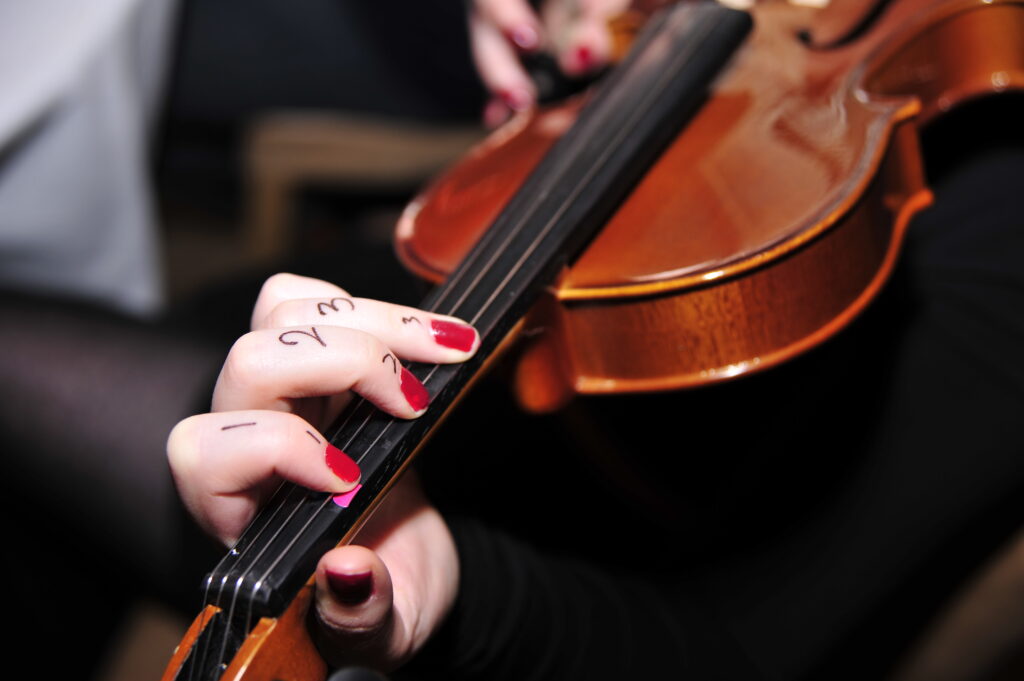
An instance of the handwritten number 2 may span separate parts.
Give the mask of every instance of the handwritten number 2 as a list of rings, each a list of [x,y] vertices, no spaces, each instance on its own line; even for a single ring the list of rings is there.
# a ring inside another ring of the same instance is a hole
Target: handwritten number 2
[[[293,334],[301,334],[312,338],[318,342],[322,347],[326,347],[326,343],[321,338],[315,327],[310,327],[310,332],[298,330],[286,331],[279,336],[279,340],[282,344],[289,345],[295,345],[300,341],[296,340],[286,340],[286,336]]]

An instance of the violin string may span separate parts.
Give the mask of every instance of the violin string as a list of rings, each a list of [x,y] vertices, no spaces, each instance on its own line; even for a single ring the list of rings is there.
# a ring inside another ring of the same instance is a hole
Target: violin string
[[[251,548],[255,546],[260,537],[274,521],[282,510],[287,506],[289,501],[300,488],[292,484],[285,496],[277,506],[267,522],[252,539],[237,557],[235,561],[243,559]],[[249,570],[245,570],[236,580],[227,617],[229,621],[234,619],[235,608],[240,589]],[[222,639],[218,661],[222,662],[226,652],[229,639],[229,630],[226,626]],[[286,518],[278,524],[278,528],[283,527],[299,510],[300,504],[296,503]],[[218,594],[218,599],[222,598],[230,573],[226,571],[220,582],[220,588]],[[252,562],[258,561],[269,548],[272,543],[266,542],[252,560]],[[246,627],[247,631],[251,622],[251,600],[250,603],[250,610],[247,616]],[[278,489],[280,490],[284,483]]]
[[[225,555],[211,574],[211,579],[207,581],[204,597],[204,603],[210,604],[209,596],[213,582],[212,575],[217,573],[230,558],[238,562],[255,546],[259,538],[274,521],[283,509],[287,507],[289,501],[300,488],[283,482],[275,491],[272,499],[288,486],[285,496],[275,507],[273,512],[264,525],[241,552],[236,553],[234,548]],[[231,607],[226,611],[226,619],[224,632],[222,636],[221,647],[218,663],[222,663],[228,642],[230,629],[226,624],[233,619],[235,603],[238,593],[237,585],[232,597]],[[189,675],[191,680],[197,667],[203,666],[212,643],[210,637],[205,637],[204,645],[197,665],[193,665]],[[224,575],[220,580],[220,584],[217,594],[218,603],[223,598],[224,590],[231,572],[224,568]],[[254,560],[258,560],[261,555],[269,546],[268,542]],[[292,512],[282,525],[299,509],[297,503]],[[243,575],[240,579],[244,579],[245,571]]]
[[[478,271],[476,276],[468,287],[454,286],[472,267],[460,268],[458,276],[446,283],[428,311],[435,313],[449,293],[462,289],[462,294],[446,314],[453,315],[479,283],[482,278],[493,271],[497,258],[508,250],[510,242],[522,231],[535,211],[529,209],[525,215],[521,216],[506,235],[505,241],[487,263]],[[553,217],[548,219],[541,232],[539,238],[535,237],[511,269],[506,269],[506,275],[472,318],[473,325],[485,314],[512,277],[521,269],[525,261],[540,245],[561,216],[573,201],[565,199],[557,208]],[[643,106],[635,106],[630,109],[631,115],[626,123],[617,127],[615,144],[606,145],[597,162],[591,164],[584,177],[584,181],[576,184],[571,194],[574,200],[585,187],[586,182],[607,159],[610,150],[615,148],[627,131],[631,130],[639,111],[644,110]],[[257,593],[263,582],[328,505],[333,496],[327,495],[317,510],[311,514],[261,577],[254,583],[253,596]],[[678,68],[678,62],[689,59],[696,50],[696,44],[702,42],[691,37],[687,44],[689,49],[676,54],[672,64]],[[360,464],[380,439],[397,419],[392,419],[386,423],[374,441],[355,459]],[[336,428],[335,435],[339,434],[358,410],[366,404],[366,399],[360,399],[340,426]],[[650,96],[643,98],[648,102],[663,91],[664,83],[659,82],[645,92]],[[349,437],[349,446],[363,430],[372,417],[371,412]],[[294,513],[286,521],[279,526],[265,546],[264,551],[276,540]],[[423,380],[425,386],[440,368],[434,365]],[[239,579],[240,584],[256,565],[254,562],[251,567],[247,568]],[[661,73],[664,79],[675,73],[675,69],[663,69]],[[556,167],[559,175],[565,172],[567,161]],[[249,598],[249,620],[255,598]],[[595,116],[587,122],[591,125],[598,125],[594,121],[599,119]],[[489,240],[492,233],[497,234],[491,229],[484,238]],[[573,154],[566,154],[568,158],[573,158]],[[702,38],[711,33],[707,30]],[[473,252],[482,253],[484,249]],[[232,611],[234,607],[234,597],[232,603]]]
[[[305,524],[286,546],[260,578],[259,583],[261,583],[276,567],[297,540],[298,541],[309,525],[329,503],[332,497],[328,496],[324,500],[318,510],[307,520]],[[365,451],[360,460],[374,448],[387,431],[387,430],[394,421],[389,421],[373,441],[367,446]]]

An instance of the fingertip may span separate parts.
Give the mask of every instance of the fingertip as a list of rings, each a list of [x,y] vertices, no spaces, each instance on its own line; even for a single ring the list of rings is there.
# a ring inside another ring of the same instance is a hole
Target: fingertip
[[[420,380],[406,368],[402,367],[400,381],[400,389],[409,406],[413,410],[412,418],[418,417],[424,413],[429,405],[430,397],[429,393],[426,388]]]
[[[436,344],[444,348],[457,351],[459,354],[452,361],[460,361],[467,359],[475,353],[479,346],[480,342],[479,334],[473,326],[457,319],[432,319],[430,323],[430,332]]]
[[[585,43],[578,43],[562,53],[559,58],[560,67],[569,76],[580,76],[596,71],[605,64],[606,59],[595,46]]]
[[[368,548],[353,545],[334,549],[323,556],[317,569],[317,581],[329,601],[328,606],[339,606],[347,611],[368,604],[371,600],[389,603],[391,598],[391,587],[390,578],[386,568],[375,553]]]
[[[499,98],[492,98],[485,105],[482,116],[484,125],[489,129],[494,129],[505,123],[512,116],[512,110]]]
[[[346,487],[345,489],[333,490],[337,493],[345,493],[355,488],[361,477],[361,471],[357,463],[344,452],[328,442],[325,449],[325,461],[329,469]]]

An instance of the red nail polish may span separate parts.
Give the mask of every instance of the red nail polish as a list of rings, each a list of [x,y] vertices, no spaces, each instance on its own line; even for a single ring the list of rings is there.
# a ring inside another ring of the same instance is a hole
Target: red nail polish
[[[539,46],[539,36],[536,30],[528,24],[524,24],[517,27],[506,33],[506,38],[522,50],[533,51]]]
[[[455,322],[440,320],[431,320],[431,332],[436,343],[442,346],[455,349],[466,353],[471,350],[476,340],[476,332],[471,326]]]
[[[325,457],[326,463],[333,473],[341,479],[347,482],[354,482],[360,479],[361,472],[357,464],[347,455],[339,449],[328,443],[326,446]]]
[[[576,61],[580,71],[588,71],[596,65],[596,59],[591,49],[586,46],[579,46],[575,52]]]
[[[408,402],[413,409],[418,412],[426,408],[429,402],[430,398],[429,394],[423,385],[413,374],[403,367],[401,374],[401,389]]]
[[[369,571],[355,574],[337,573],[328,570],[325,574],[330,589],[337,600],[346,605],[352,606],[359,605],[367,601],[373,593],[373,574]]]

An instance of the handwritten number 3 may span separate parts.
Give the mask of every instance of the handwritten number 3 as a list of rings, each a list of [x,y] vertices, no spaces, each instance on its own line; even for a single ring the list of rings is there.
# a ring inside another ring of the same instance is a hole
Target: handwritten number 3
[[[285,340],[286,336],[293,334],[301,334],[312,338],[318,342],[322,347],[326,347],[326,344],[319,335],[315,327],[310,327],[311,331],[310,332],[298,330],[286,331],[279,336],[279,340],[282,344],[289,345],[296,345],[299,340]]]
[[[326,316],[325,307],[339,312],[339,309],[336,301],[342,301],[350,305],[352,311],[354,311],[355,307],[354,303],[351,299],[343,297],[336,297],[327,302],[321,302],[317,303],[317,307],[318,311],[321,316]]]

